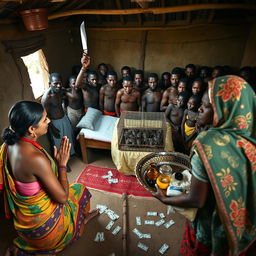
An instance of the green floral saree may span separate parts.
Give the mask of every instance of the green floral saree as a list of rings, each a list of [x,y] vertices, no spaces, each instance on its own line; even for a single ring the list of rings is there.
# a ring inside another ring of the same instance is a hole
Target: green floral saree
[[[214,114],[213,126],[208,130],[200,133],[194,142],[194,150],[199,157],[207,173],[213,193],[209,203],[210,195],[204,208],[199,210],[197,217],[193,225],[196,233],[207,234],[201,237],[201,243],[210,247],[210,255],[246,255],[246,252],[250,246],[255,245],[256,235],[256,97],[251,87],[242,78],[235,76],[223,76],[215,79],[209,83],[209,97],[213,108]]]

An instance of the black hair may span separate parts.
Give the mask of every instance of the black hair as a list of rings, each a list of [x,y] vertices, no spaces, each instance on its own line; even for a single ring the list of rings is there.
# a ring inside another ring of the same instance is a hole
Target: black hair
[[[197,109],[200,107],[201,103],[201,97],[197,95],[193,95],[188,98],[190,99],[194,99],[196,104],[195,107]]]
[[[40,103],[31,101],[20,101],[13,105],[9,112],[8,117],[10,125],[10,127],[4,129],[2,134],[2,138],[4,142],[8,145],[12,145],[16,143],[20,138],[25,136],[29,127],[32,126],[37,126],[42,117],[44,110],[43,106]]]
[[[97,72],[95,71],[88,71],[87,76],[88,77],[92,75],[93,75],[97,76]]]
[[[176,67],[172,69],[171,74],[175,74],[182,75],[183,73],[182,69],[178,67]]]
[[[190,68],[196,70],[196,66],[193,64],[187,64],[185,67],[185,69]]]
[[[117,78],[117,74],[116,71],[108,71],[106,77],[111,76],[116,76]]]
[[[77,77],[75,75],[71,75],[68,80],[70,81],[72,79],[76,79]]]
[[[194,82],[200,82],[201,84],[201,89],[198,95],[201,99],[203,95],[208,86],[208,83],[204,82],[204,80],[200,77],[196,78],[193,82],[192,87],[193,87]]]
[[[142,75],[144,78],[144,71],[142,70],[137,70],[134,72],[134,76],[137,74]]]
[[[238,71],[243,72],[247,72],[252,73],[253,72],[253,68],[250,66],[245,66],[239,69],[241,70]]]
[[[56,77],[60,79],[61,81],[62,79],[62,78],[60,74],[58,73],[51,73],[49,77],[49,82],[51,82],[53,77]]]
[[[105,66],[108,70],[108,68],[107,64],[103,63],[100,63],[97,68],[98,68],[99,70],[100,66]]]
[[[215,66],[214,66],[212,70],[220,70],[223,74],[223,67],[219,65]]]
[[[179,83],[182,82],[187,84],[188,82],[187,78],[184,77],[180,79],[179,82]]]
[[[149,79],[151,77],[157,79],[158,81],[158,75],[155,73],[150,73],[148,76]]]
[[[163,74],[162,72],[161,78],[163,79],[164,76],[168,75],[170,78],[171,74],[168,72],[164,72]]]
[[[124,66],[121,68],[121,72],[124,70],[128,70],[130,74],[131,72],[131,68],[128,66]]]
[[[198,77],[194,79],[193,84],[195,82],[199,82],[203,83],[203,79],[200,77]]]
[[[199,68],[199,72],[201,72],[201,70],[206,70],[208,75],[210,75],[211,68],[207,66],[203,66]]]
[[[131,81],[132,82],[133,81],[131,76],[127,76],[123,78],[123,81]]]
[[[180,92],[178,95],[178,96],[182,96],[184,99],[187,104],[187,100],[188,101],[190,95],[188,91],[182,91],[184,92]]]

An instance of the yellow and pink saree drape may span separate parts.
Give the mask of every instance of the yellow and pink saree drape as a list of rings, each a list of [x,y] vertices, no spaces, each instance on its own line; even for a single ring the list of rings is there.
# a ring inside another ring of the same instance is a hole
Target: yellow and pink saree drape
[[[14,221],[14,226],[18,234],[18,238],[14,239],[14,243],[19,249],[18,255],[54,255],[76,240],[80,237],[83,229],[83,222],[85,215],[89,210],[90,206],[90,193],[82,184],[74,183],[69,186],[69,196],[68,200],[64,205],[53,201],[43,188],[39,192],[32,196],[22,196],[17,192],[13,178],[8,166],[7,145],[3,144],[0,149],[0,189],[3,190],[5,200],[5,208],[6,216],[13,217]],[[58,176],[58,172],[54,161],[40,145],[33,143],[34,145],[45,153],[51,163],[53,172]]]

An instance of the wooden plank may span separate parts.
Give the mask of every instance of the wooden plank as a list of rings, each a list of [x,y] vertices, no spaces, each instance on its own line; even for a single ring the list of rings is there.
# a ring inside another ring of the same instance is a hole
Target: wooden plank
[[[213,20],[215,15],[215,10],[211,10],[209,11],[210,13],[208,17],[208,21],[210,24]],[[218,3],[219,0],[215,0],[215,3]]]
[[[188,13],[187,11],[187,23],[190,24],[192,20],[192,14],[190,10]],[[187,3],[192,4],[193,0],[189,0],[189,2]]]
[[[141,26],[143,23],[143,21],[142,14],[138,14],[137,16],[139,25]]]
[[[68,0],[50,0],[50,2],[54,3],[55,2],[64,2]]]
[[[144,9],[148,8],[149,4],[148,2],[140,1],[136,1],[139,6]]]
[[[115,0],[116,5],[118,9],[122,9],[122,6],[120,0]],[[124,16],[122,15],[120,15],[120,19],[122,24],[125,24]]]
[[[164,14],[166,13],[162,14],[162,22],[165,26],[166,22],[166,14]],[[165,0],[161,0],[161,6],[164,7],[165,7]]]
[[[93,0],[84,0],[80,1],[80,2],[81,3],[73,1],[69,4],[63,7],[66,9],[68,9],[73,8],[71,9],[76,10],[80,9],[80,8],[85,6]]]
[[[79,139],[82,156],[82,159],[84,163],[88,163],[88,158],[86,145],[84,137],[84,134],[82,133],[79,134]]]
[[[82,154],[82,159],[84,163],[88,163],[88,150],[89,148],[102,149],[106,149],[111,150],[111,142],[106,142],[90,139],[85,138],[83,133],[80,133],[79,136],[79,141]]]
[[[218,9],[237,9],[255,11],[256,9],[256,4],[195,4],[193,5],[189,5],[177,6],[158,8],[154,8],[140,9],[142,8],[126,9],[119,10],[115,9],[94,9],[67,11],[54,14],[48,16],[48,19],[51,20],[63,17],[78,15],[129,15],[145,13],[159,14],[170,13],[184,12],[191,11],[195,11],[209,9],[207,10]]]
[[[87,30],[90,31],[146,31],[144,30],[151,31],[163,31],[174,30],[189,29],[207,26],[205,27],[214,26],[216,25],[214,24],[202,23],[204,24],[195,24],[189,25],[185,24],[181,25],[165,26],[153,26],[135,27],[87,27]]]

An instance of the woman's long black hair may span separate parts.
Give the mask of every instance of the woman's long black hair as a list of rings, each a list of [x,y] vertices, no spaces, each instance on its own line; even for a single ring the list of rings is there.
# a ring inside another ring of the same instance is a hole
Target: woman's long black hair
[[[43,115],[44,108],[43,107],[40,103],[32,101],[20,101],[13,105],[9,112],[8,116],[10,125],[9,127],[4,129],[2,134],[2,138],[4,142],[8,145],[12,145],[16,143],[21,137],[25,136],[30,126],[37,126]]]

